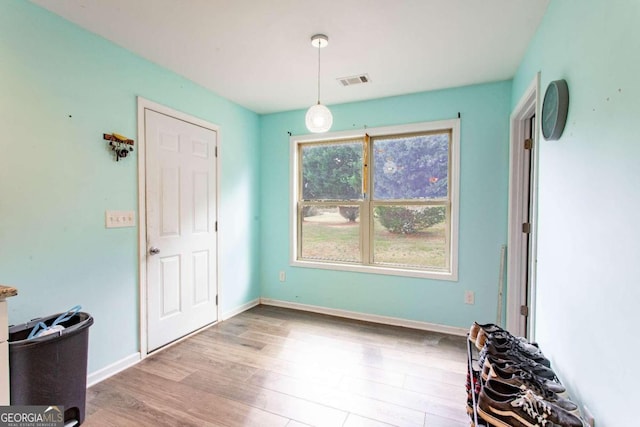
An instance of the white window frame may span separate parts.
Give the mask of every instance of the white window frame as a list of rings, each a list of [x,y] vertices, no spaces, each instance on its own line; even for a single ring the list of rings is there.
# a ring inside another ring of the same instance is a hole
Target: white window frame
[[[357,272],[388,275],[413,277],[453,281],[458,281],[459,198],[460,151],[460,119],[434,121],[392,126],[316,134],[290,136],[290,265],[300,267]],[[449,251],[449,271],[443,271],[420,269],[410,269],[386,266],[335,263],[323,261],[297,259],[298,237],[298,213],[297,204],[298,200],[299,166],[298,146],[307,143],[320,142],[328,140],[345,139],[364,137],[366,133],[371,137],[425,132],[451,129],[450,166],[448,181],[451,205],[450,219],[451,227]]]

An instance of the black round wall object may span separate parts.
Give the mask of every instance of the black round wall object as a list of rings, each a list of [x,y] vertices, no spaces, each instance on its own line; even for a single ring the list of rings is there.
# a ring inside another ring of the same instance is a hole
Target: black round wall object
[[[566,123],[569,101],[569,93],[567,83],[565,79],[553,81],[549,84],[546,90],[542,106],[541,119],[542,134],[546,140],[558,140],[562,134]]]

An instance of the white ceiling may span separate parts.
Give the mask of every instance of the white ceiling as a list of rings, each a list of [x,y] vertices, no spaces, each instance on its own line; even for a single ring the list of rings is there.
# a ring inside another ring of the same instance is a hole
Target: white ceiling
[[[317,50],[309,43],[312,34],[323,33],[329,36],[329,46],[321,50],[321,102],[327,105],[507,79],[512,78],[550,0],[150,0],[31,0],[37,4],[151,61],[182,75],[222,96],[258,113],[268,113],[308,107],[317,100]],[[335,79],[367,72],[371,80],[368,84],[344,87]]]

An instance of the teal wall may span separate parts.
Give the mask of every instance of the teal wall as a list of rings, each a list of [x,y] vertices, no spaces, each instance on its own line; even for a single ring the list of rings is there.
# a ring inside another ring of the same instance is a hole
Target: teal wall
[[[9,321],[16,324],[64,310],[78,303],[96,318],[90,332],[89,372],[93,372],[138,351],[138,228],[104,229],[105,210],[137,210],[137,150],[129,157],[116,163],[102,138],[103,133],[117,132],[137,139],[137,95],[217,124],[221,130],[221,177],[219,246],[223,313],[259,297],[258,260],[258,156],[246,155],[259,151],[259,119],[257,115],[64,20],[28,2],[20,0],[3,0],[0,4],[0,268],[0,282],[17,286],[20,295],[9,300]]]
[[[640,4],[634,0],[568,2],[553,0],[512,82],[502,82],[333,106],[335,131],[452,118],[461,113],[461,169],[459,281],[455,282],[290,267],[289,260],[289,133],[304,134],[304,111],[285,112],[261,117],[27,2],[7,0],[0,3],[0,113],[2,160],[0,170],[0,282],[18,286],[20,294],[9,301],[11,324],[63,310],[79,303],[97,319],[91,330],[89,370],[93,372],[138,351],[138,312],[137,229],[104,229],[104,210],[137,210],[137,150],[132,158],[115,163],[101,138],[103,132],[117,132],[136,138],[136,95],[218,124],[221,128],[220,262],[223,313],[261,296],[276,299],[466,328],[473,320],[492,321],[495,317],[500,246],[506,242],[509,113],[539,70],[543,89],[552,80],[564,78],[570,83],[571,103],[567,127],[560,142],[540,141],[536,337],[574,396],[593,410],[599,426],[627,425],[638,417],[632,411],[640,395],[630,380],[638,378],[635,357],[640,351],[634,330],[640,293],[637,279],[640,275],[640,227],[637,222],[640,145],[633,120],[640,116],[640,56]],[[476,305],[463,304],[464,290],[476,291]],[[287,272],[287,282],[278,282],[278,271]]]
[[[640,3],[636,0],[601,1],[597,0],[571,1],[553,0],[514,79],[512,105],[516,104],[536,72],[540,71],[543,91],[551,80],[566,79],[570,90],[570,104],[567,123],[562,139],[554,142],[542,140],[539,146],[539,189],[536,338],[575,397],[591,409],[599,427],[638,425],[637,405],[640,400],[638,361],[640,346],[636,329],[639,320],[640,282],[640,224],[638,220],[640,207],[640,139],[637,128],[640,111]]]
[[[459,281],[455,282],[296,267],[289,266],[290,229],[289,225],[290,161],[289,133],[305,134],[303,110],[267,115],[261,117],[261,238],[261,280],[263,297],[292,302],[465,328],[474,320],[495,321],[496,315],[500,246],[506,242],[508,171],[508,121],[510,110],[511,82],[507,81],[340,105],[331,106],[334,118],[333,131],[356,129],[454,118],[461,112],[461,153]],[[476,305],[464,305],[464,290],[475,291]],[[278,281],[278,271],[286,271],[286,282]]]

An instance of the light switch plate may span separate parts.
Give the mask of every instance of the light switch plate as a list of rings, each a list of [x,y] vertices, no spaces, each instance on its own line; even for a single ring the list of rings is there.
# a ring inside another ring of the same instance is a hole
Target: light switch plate
[[[109,211],[109,210],[105,212],[106,229],[107,228],[135,227],[135,211]]]

